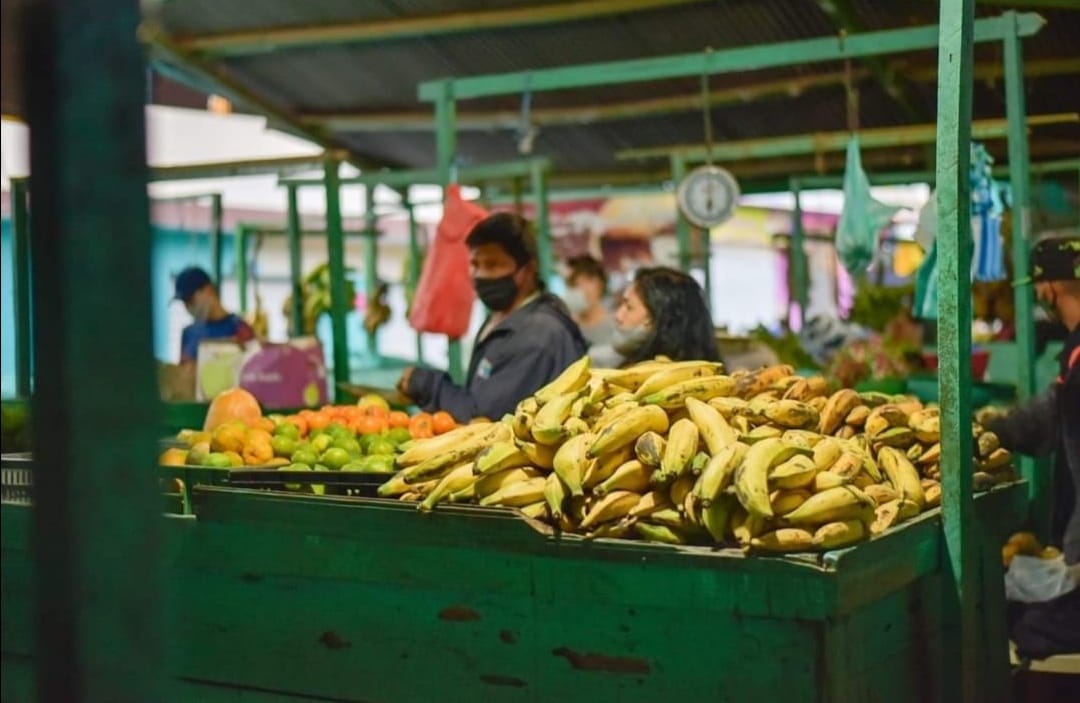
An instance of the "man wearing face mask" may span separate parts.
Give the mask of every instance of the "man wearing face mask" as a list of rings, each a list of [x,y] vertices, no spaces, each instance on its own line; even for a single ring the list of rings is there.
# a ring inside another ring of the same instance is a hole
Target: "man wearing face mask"
[[[1031,277],[1015,282],[1019,285],[1033,284],[1036,298],[1052,317],[1058,318],[1068,331],[1060,362],[1059,377],[1045,392],[1004,417],[987,418],[985,425],[998,435],[1003,446],[1012,451],[1036,456],[1055,455],[1050,543],[1061,546],[1073,581],[1080,582],[1080,473],[1080,237],[1044,239],[1031,252]],[[1054,654],[1080,652],[1080,587],[1053,600],[1027,606],[1010,628],[1020,656],[1027,658],[1044,658]]]
[[[255,338],[253,330],[246,322],[236,315],[228,312],[222,306],[217,289],[206,270],[196,267],[189,267],[180,272],[175,279],[175,298],[182,301],[195,321],[183,329],[181,340],[181,363],[195,363],[199,345],[204,340],[232,339],[241,344]]]
[[[585,353],[586,343],[562,301],[545,291],[539,279],[535,237],[529,224],[523,217],[510,213],[496,213],[479,222],[467,237],[473,283],[478,297],[490,313],[476,338],[464,386],[456,386],[446,373],[427,369],[407,368],[398,383],[398,389],[427,411],[447,410],[460,423],[478,417],[496,419],[513,410],[519,402],[556,377],[559,373]]]

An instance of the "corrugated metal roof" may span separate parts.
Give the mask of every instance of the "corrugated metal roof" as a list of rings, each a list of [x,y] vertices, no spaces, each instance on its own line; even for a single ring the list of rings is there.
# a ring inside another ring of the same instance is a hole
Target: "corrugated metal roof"
[[[431,105],[417,102],[416,85],[427,80],[637,58],[834,35],[838,29],[814,0],[719,0],[568,22],[363,43],[307,46],[246,55],[212,57],[235,81],[294,115],[355,114],[406,111],[431,114]],[[235,31],[322,25],[555,3],[550,0],[477,1],[461,0],[380,0],[360,3],[347,0],[173,0],[163,5],[161,19],[167,31],[178,37],[205,36]],[[552,157],[559,172],[635,170],[643,165],[614,159],[619,149],[702,141],[702,115],[692,111],[583,125],[542,127],[532,153]],[[717,140],[733,140],[844,129],[847,123],[843,87],[837,84],[790,96],[716,107],[713,114]],[[344,131],[333,136],[362,155],[417,167],[430,166],[434,160],[434,139],[431,133],[400,131]],[[615,103],[662,96],[693,95],[700,89],[698,79],[677,80],[533,95],[533,109]],[[1080,12],[1045,9],[1048,26],[1024,45],[1028,60],[1080,57]],[[851,0],[854,19],[868,31],[935,23],[937,3]],[[511,129],[459,132],[457,145],[463,162],[477,163],[517,158],[517,137]],[[1076,111],[1075,75],[1033,78],[1027,85],[1030,113]],[[929,123],[936,112],[936,88],[931,79],[907,80],[919,66],[932,75],[936,52],[921,52],[901,57],[907,67],[899,73],[914,112]],[[865,127],[900,125],[912,120],[873,79],[860,83],[860,124]],[[843,70],[835,62],[713,77],[711,90]],[[977,119],[1004,116],[1003,81],[979,81],[973,98]],[[1048,133],[1069,157],[1080,153],[1080,127],[1039,129],[1034,140]],[[521,95],[459,103],[459,114],[482,110],[519,110]],[[1001,46],[978,46],[977,61],[1000,62]],[[998,15],[1002,8],[979,6],[980,15]]]

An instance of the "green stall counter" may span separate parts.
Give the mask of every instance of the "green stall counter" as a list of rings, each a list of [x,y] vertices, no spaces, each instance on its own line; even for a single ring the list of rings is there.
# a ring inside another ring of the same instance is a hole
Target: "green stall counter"
[[[942,605],[947,578],[939,510],[931,511],[879,538],[850,549],[817,556],[745,557],[738,549],[715,550],[543,534],[510,510],[447,505],[425,515],[398,501],[318,497],[201,486],[195,490],[195,515],[165,518],[172,645],[171,700],[272,702],[299,701],[565,702],[691,700],[728,701],[783,700],[792,703],[941,701],[940,641],[958,622]],[[29,507],[2,505],[2,700],[20,703],[32,701],[33,647]],[[1007,696],[1002,569],[997,547],[1026,511],[1026,486],[1016,483],[976,497],[976,514],[985,536],[980,571],[980,641],[1001,643],[982,660],[985,701]]]

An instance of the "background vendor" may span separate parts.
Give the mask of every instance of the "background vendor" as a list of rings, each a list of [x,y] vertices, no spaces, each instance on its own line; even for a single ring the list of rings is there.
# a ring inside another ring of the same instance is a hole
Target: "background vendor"
[[[190,315],[194,318],[194,322],[183,329],[181,337],[181,363],[192,363],[196,360],[199,344],[205,340],[233,340],[241,344],[253,339],[255,335],[251,327],[240,317],[225,310],[220,301],[219,292],[206,271],[197,267],[188,267],[179,273],[175,280],[175,298],[183,302]]]
[[[477,335],[464,386],[457,386],[445,372],[411,367],[405,370],[398,384],[399,390],[427,411],[447,410],[460,423],[479,417],[496,419],[513,410],[517,403],[553,379],[564,369],[585,354],[586,342],[562,301],[544,290],[539,277],[536,241],[530,223],[514,213],[496,213],[475,225],[466,240],[470,253],[471,276],[477,295],[490,313]]]

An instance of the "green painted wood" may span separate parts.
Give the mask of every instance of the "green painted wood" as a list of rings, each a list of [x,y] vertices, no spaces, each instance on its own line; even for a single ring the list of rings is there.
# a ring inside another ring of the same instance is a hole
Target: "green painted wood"
[[[691,255],[691,231],[690,224],[681,211],[677,207],[676,216],[677,255],[680,271],[689,272]],[[687,171],[685,159],[678,153],[672,153],[670,157],[671,180],[677,188],[686,176]]]
[[[456,153],[456,106],[452,82],[441,83],[438,96],[435,102],[436,124],[436,144],[437,182],[445,188],[456,179],[454,164]],[[465,371],[460,339],[448,339],[448,372],[454,382],[460,384],[464,382]]]
[[[457,182],[464,184],[477,184],[482,181],[521,178],[529,178],[534,168],[539,167],[546,171],[551,170],[551,160],[545,157],[529,158],[489,164],[476,164],[459,167],[457,174]],[[383,185],[392,188],[402,188],[421,183],[439,183],[442,176],[440,167],[428,169],[391,170],[378,170],[340,179],[341,186],[359,185],[366,186]],[[279,178],[279,185],[305,187],[322,186],[322,179],[305,178]]]
[[[794,202],[791,231],[789,264],[792,269],[792,281],[794,298],[798,306],[800,323],[805,324],[809,298],[809,286],[807,260],[804,244],[804,232],[801,201],[801,185],[799,179],[791,179],[791,191],[794,197]]]
[[[287,211],[287,223],[286,232],[288,243],[290,271],[291,303],[290,308],[291,328],[296,336],[302,335],[304,318],[303,281],[302,226],[298,203],[298,196],[297,187],[291,185],[286,187]]]
[[[939,395],[941,410],[941,436],[943,476],[943,499],[946,564],[952,579],[951,587],[945,589],[946,608],[954,607],[959,616],[959,633],[945,645],[946,697],[950,700],[975,702],[979,643],[977,636],[976,583],[978,536],[972,524],[971,379],[971,294],[970,263],[973,249],[970,212],[970,159],[974,0],[942,0],[940,18],[937,163],[937,187],[939,291],[938,316]]]
[[[755,70],[808,63],[892,54],[938,47],[938,27],[931,25],[911,28],[849,35],[841,42],[831,37],[758,45],[708,52],[698,52],[664,57],[630,60],[472,77],[421,83],[417,95],[423,101],[438,103],[451,83],[455,101],[491,96],[611,85]],[[979,41],[1001,41],[1013,28],[1000,17],[980,19],[976,24],[975,38]],[[1024,36],[1029,36],[1040,30],[1045,22],[1038,14],[1024,13],[1018,16]]]
[[[49,254],[32,257],[34,384],[33,447],[37,461],[32,515],[36,642],[38,651],[37,692],[42,701],[142,703],[159,699],[163,658],[160,610],[160,524],[155,473],[146,471],[155,459],[158,398],[152,343],[149,209],[146,190],[145,69],[136,33],[140,18],[138,5],[127,0],[77,0],[25,4],[20,36],[25,40],[31,163],[35,189],[30,205],[30,228],[35,250]]]
[[[365,188],[365,208],[364,255],[365,289],[367,304],[372,305],[376,299],[378,286],[378,223],[375,202],[375,185],[370,185]],[[378,339],[377,330],[366,331],[366,337],[368,353],[372,355],[378,364],[379,360]]]
[[[324,165],[324,175],[326,199],[326,219],[328,260],[331,288],[331,320],[334,367],[334,395],[341,401],[343,392],[341,385],[350,382],[350,363],[347,328],[347,315],[354,302],[347,299],[346,288],[344,254],[344,240],[340,204],[339,163],[335,160],[327,160]]]
[[[239,299],[239,312],[244,315],[248,310],[248,282],[249,278],[248,259],[249,241],[252,232],[246,225],[238,225],[236,229],[236,274]]]
[[[212,265],[212,278],[220,291],[223,281],[224,236],[223,225],[223,199],[221,194],[212,194],[211,199],[211,227],[210,231],[211,241],[211,248],[213,260]]]
[[[11,179],[10,205],[13,228],[12,249],[12,290],[15,319],[15,343],[16,397],[29,398],[31,393],[33,361],[31,303],[31,276],[32,262],[28,200],[28,181],[24,179]]]
[[[407,289],[415,293],[420,278],[422,253],[419,244],[419,234],[414,205],[407,200],[403,203],[408,215],[409,251],[409,265],[406,284]],[[420,365],[424,365],[423,342],[422,333],[416,330],[416,362]]]
[[[536,197],[535,222],[537,242],[538,272],[541,281],[547,286],[551,286],[555,272],[555,264],[552,244],[547,181],[547,174],[541,163],[534,163],[531,173],[531,188]]]

